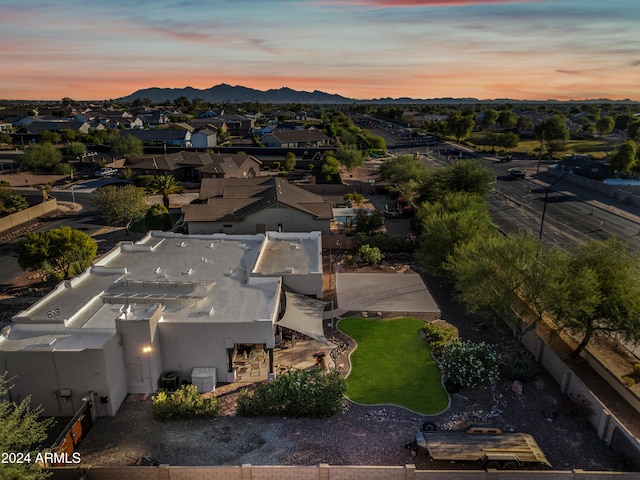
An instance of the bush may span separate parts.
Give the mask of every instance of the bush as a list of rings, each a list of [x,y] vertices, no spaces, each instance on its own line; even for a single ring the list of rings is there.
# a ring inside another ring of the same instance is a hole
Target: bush
[[[221,405],[216,397],[205,398],[197,392],[197,388],[193,385],[184,385],[178,390],[171,393],[160,391],[152,397],[151,413],[156,418],[163,420],[174,418],[212,418],[218,416],[221,410]]]
[[[358,255],[362,260],[364,262],[370,265],[375,265],[381,261],[384,257],[384,256],[377,247],[371,247],[367,244],[361,246],[358,250]]]
[[[148,187],[153,181],[155,177],[156,176],[150,175],[139,175],[135,177],[134,178],[134,185],[140,187]]]
[[[446,344],[443,350],[443,357],[442,366],[448,382],[459,385],[461,387],[469,387],[473,388],[484,385],[491,385],[495,383],[499,377],[500,358],[493,348],[483,342],[477,344],[470,341],[460,342],[459,340]]]
[[[457,339],[458,337],[458,333],[456,328],[452,326],[448,326],[435,323],[429,323],[421,330],[424,338],[428,343],[432,354],[438,358],[442,356],[445,345]]]
[[[640,376],[640,361],[639,363],[635,363],[633,366],[633,369],[635,374]]]
[[[351,192],[344,195],[344,199],[347,201],[351,200],[352,204],[360,204],[364,202],[365,198],[363,195],[357,192]]]
[[[636,382],[634,378],[627,376],[623,376],[622,378],[623,384],[624,382],[627,386],[632,387],[636,384]]]
[[[511,380],[519,380],[523,382],[529,381],[535,378],[538,373],[538,368],[536,362],[527,356],[519,355],[508,359],[504,364],[504,372],[506,377]]]
[[[261,384],[251,395],[246,389],[240,394],[237,404],[237,411],[238,415],[251,417],[264,415],[294,417],[313,417],[318,418],[332,416],[342,411],[343,405],[343,396],[346,390],[344,378],[335,370],[322,370],[316,367],[312,367],[304,370],[293,370],[279,375],[271,383]]]
[[[163,204],[154,204],[146,212],[144,221],[145,221],[146,230],[164,230],[166,231],[171,229],[171,221],[168,210]]]

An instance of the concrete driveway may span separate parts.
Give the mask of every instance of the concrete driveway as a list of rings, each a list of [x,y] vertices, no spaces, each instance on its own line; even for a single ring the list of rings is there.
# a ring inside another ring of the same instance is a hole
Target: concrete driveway
[[[414,273],[337,273],[336,279],[337,307],[342,311],[393,312],[440,313],[439,308],[419,275]]]

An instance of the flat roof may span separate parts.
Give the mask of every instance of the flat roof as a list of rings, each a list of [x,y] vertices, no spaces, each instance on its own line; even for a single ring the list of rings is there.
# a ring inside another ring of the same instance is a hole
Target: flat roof
[[[27,343],[43,346],[54,340],[51,332],[60,332],[64,336],[76,336],[76,340],[65,340],[78,348],[104,342],[103,336],[116,334],[116,319],[138,320],[150,318],[161,304],[163,311],[161,322],[208,323],[242,323],[272,319],[279,299],[283,273],[321,273],[321,245],[320,232],[289,234],[272,232],[254,235],[188,235],[153,231],[136,243],[124,241],[76,278],[61,283],[49,294],[29,308],[12,317],[15,325],[29,326],[33,338],[44,337]],[[91,331],[100,335],[94,339],[86,338]],[[0,349],[7,349],[9,343],[0,341]],[[9,349],[19,349],[17,342]],[[21,326],[13,334],[23,331]]]
[[[321,232],[294,233],[290,232],[267,232],[263,248],[253,273],[268,276],[281,275],[304,275],[322,272]]]

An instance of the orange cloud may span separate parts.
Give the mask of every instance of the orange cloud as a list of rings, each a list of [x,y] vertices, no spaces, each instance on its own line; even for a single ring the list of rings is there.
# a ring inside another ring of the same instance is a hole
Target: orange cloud
[[[366,6],[380,8],[434,7],[451,7],[460,6],[483,5],[496,4],[494,5],[521,3],[528,3],[544,1],[545,0],[355,0],[346,2],[341,0],[321,0],[317,3],[325,5],[348,6]]]

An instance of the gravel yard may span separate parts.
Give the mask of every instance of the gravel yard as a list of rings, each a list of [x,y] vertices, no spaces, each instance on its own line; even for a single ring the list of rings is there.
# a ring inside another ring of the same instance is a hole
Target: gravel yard
[[[511,392],[511,382],[500,381],[494,390],[464,390],[452,396],[450,408],[442,414],[427,417],[391,406],[360,406],[348,402],[342,414],[327,419],[243,418],[234,416],[233,405],[237,391],[225,386],[216,390],[226,407],[223,416],[213,420],[157,421],[150,416],[150,398],[143,400],[135,397],[123,404],[116,418],[100,418],[79,448],[83,463],[95,465],[127,465],[134,457],[143,456],[174,465],[234,465],[247,464],[315,465],[321,463],[345,465],[403,465],[411,462],[419,469],[445,469],[478,468],[470,465],[430,462],[421,451],[415,458],[403,445],[411,440],[426,419],[445,429],[462,429],[472,424],[485,423],[510,431],[529,433],[533,435],[555,469],[626,470],[624,463],[597,438],[595,431],[585,418],[572,414],[572,404],[560,391],[554,380],[543,371],[536,380],[526,384],[520,397]],[[459,305],[449,300],[448,286],[433,278],[429,287],[442,311],[442,318],[457,326],[463,338],[505,345],[513,343],[507,332],[489,328],[479,319],[466,313]],[[544,414],[552,408],[558,415],[549,421]]]

